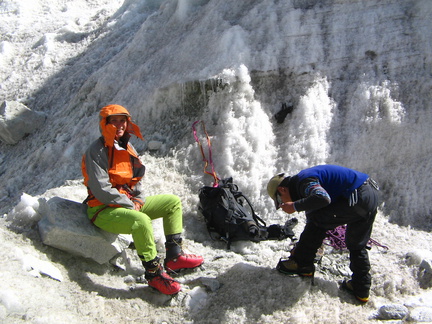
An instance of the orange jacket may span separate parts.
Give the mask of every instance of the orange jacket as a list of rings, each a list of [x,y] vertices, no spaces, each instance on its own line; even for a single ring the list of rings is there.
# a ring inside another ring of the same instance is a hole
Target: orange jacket
[[[144,201],[140,188],[139,182],[145,174],[145,167],[141,162],[135,150],[129,140],[131,133],[142,139],[143,139],[139,127],[133,123],[127,110],[123,107],[119,105],[110,105],[101,109],[100,114],[100,129],[103,136],[91,144],[82,158],[82,171],[84,178],[84,183],[88,189],[89,196],[86,200],[89,207],[93,207],[101,205],[107,205],[113,207],[117,207],[134,208],[133,200],[139,199]],[[125,134],[118,142],[115,140],[116,128],[113,124],[107,124],[107,118],[112,115],[126,115],[128,122]]]

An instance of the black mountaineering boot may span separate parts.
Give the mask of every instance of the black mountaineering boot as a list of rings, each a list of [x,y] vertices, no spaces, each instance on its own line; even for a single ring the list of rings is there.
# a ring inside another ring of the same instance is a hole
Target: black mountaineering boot
[[[280,259],[277,265],[276,269],[280,272],[285,274],[294,275],[294,274],[298,275],[302,277],[313,277],[314,275],[315,267],[313,264],[310,266],[299,266],[297,262],[296,261],[292,259],[284,260]]]
[[[347,291],[353,295],[354,295],[355,298],[362,303],[367,303],[369,300],[369,293],[367,290],[361,291],[355,290],[353,285],[352,280],[344,280],[341,286],[341,288]]]

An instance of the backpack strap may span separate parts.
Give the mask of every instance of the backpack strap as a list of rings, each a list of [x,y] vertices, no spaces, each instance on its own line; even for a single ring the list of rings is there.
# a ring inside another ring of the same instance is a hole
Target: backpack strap
[[[226,186],[228,186],[233,194],[235,198],[242,197],[248,204],[251,210],[253,219],[257,222],[257,224],[261,223],[261,225],[265,227],[267,223],[256,214],[252,205],[248,198],[240,191],[238,191],[238,186],[232,183],[226,183]],[[232,178],[228,178],[228,181],[232,180]]]
[[[228,213],[226,219],[225,217],[225,221],[228,225],[228,229],[225,236],[227,244],[227,249],[230,249],[232,239],[231,238],[229,234],[231,232],[229,231],[230,225],[232,223],[230,223],[234,213],[235,203],[232,199],[228,199]],[[223,190],[230,190],[230,188],[224,187],[220,188]],[[229,196],[228,194],[228,198],[231,198],[230,194]]]
[[[261,223],[261,225],[265,227],[266,226],[266,222],[256,214],[252,206],[252,205],[247,197],[242,194],[241,195],[249,205],[251,209],[254,220],[258,223],[256,224]]]

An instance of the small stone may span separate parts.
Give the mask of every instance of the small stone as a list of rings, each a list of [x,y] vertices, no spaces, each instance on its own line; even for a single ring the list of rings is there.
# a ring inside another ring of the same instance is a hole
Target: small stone
[[[159,141],[158,141],[153,140],[148,142],[148,149],[151,151],[157,151],[162,147],[163,143]]]
[[[382,306],[379,308],[378,317],[380,319],[386,320],[395,319],[402,319],[406,317],[408,315],[409,311],[406,306],[395,304],[391,304],[393,305],[386,305]]]
[[[199,279],[204,286],[209,290],[213,292],[217,291],[220,287],[220,283],[217,279],[211,278],[206,278],[202,277]]]

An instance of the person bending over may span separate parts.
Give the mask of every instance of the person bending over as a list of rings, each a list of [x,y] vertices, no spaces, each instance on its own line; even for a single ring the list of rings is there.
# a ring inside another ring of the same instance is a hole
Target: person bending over
[[[305,211],[306,215],[306,224],[298,242],[287,260],[280,260],[277,266],[277,270],[286,274],[297,274],[301,276],[313,276],[315,270],[314,261],[317,251],[326,236],[326,232],[346,223],[346,245],[349,250],[350,260],[351,279],[343,282],[342,287],[352,293],[360,302],[368,302],[371,283],[370,264],[366,245],[369,241],[378,206],[378,185],[367,174],[341,166],[331,165],[318,165],[301,171],[296,175],[288,176],[283,173],[273,176],[268,183],[267,188],[269,196],[273,199],[276,209],[280,208],[288,214]]]

